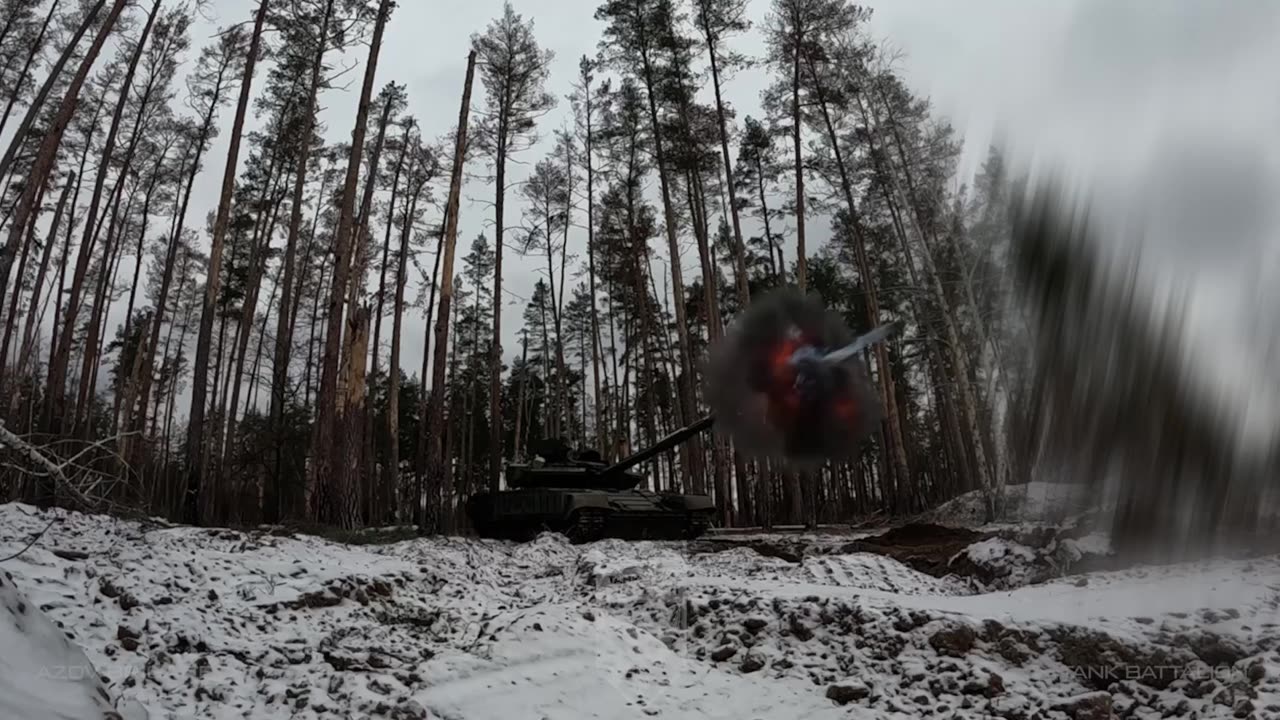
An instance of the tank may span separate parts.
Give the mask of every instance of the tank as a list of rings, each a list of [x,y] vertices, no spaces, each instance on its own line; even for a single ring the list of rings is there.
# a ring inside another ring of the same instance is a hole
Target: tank
[[[708,416],[613,464],[605,463],[596,450],[572,452],[561,442],[544,442],[538,452],[541,462],[508,464],[506,470],[507,490],[475,493],[467,500],[466,511],[475,531],[482,537],[525,541],[544,531],[561,532],[576,544],[608,537],[630,539],[692,539],[704,534],[711,524],[715,508],[709,495],[649,491],[641,487],[647,478],[631,468],[692,438],[712,425],[715,418]]]

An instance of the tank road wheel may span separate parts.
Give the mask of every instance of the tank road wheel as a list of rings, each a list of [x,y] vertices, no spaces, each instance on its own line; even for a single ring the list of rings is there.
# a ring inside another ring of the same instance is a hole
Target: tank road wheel
[[[493,525],[492,512],[493,499],[488,492],[481,492],[473,495],[466,501],[466,512],[471,523],[473,529],[479,537],[486,538],[499,537]]]
[[[685,539],[690,540],[696,539],[706,533],[711,524],[711,515],[708,513],[699,513],[688,516],[685,532]]]
[[[605,525],[607,518],[607,511],[593,508],[584,508],[575,511],[570,515],[569,522],[566,528],[565,534],[572,544],[580,544],[601,539],[604,535]]]

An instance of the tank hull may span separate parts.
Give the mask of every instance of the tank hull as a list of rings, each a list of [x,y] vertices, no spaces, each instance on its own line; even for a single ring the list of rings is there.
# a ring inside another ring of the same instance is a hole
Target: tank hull
[[[574,488],[531,488],[478,493],[468,500],[466,511],[475,531],[482,537],[525,541],[544,531],[563,533],[575,544],[606,538],[664,540],[693,539],[705,533],[712,521],[714,506],[708,496],[652,492],[641,490],[605,491]]]

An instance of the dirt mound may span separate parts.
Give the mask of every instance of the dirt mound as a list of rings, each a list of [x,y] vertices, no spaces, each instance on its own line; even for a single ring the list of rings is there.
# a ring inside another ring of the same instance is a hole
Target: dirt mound
[[[748,548],[765,557],[777,558],[790,563],[800,563],[806,554],[812,551],[812,547],[802,540],[794,540],[746,538],[737,539],[723,538],[697,540],[689,544],[689,552],[693,554],[711,554],[735,550],[741,548]]]
[[[688,544],[688,551],[695,556],[744,550],[797,565],[822,562],[824,558],[868,554],[889,558],[913,570],[935,578],[958,578],[971,583],[973,591],[1013,588],[1075,573],[1118,568],[1105,538],[1087,535],[1087,528],[1078,527],[1066,528],[1021,526],[982,530],[925,522],[901,525],[851,540],[835,536],[755,536],[708,538]]]
[[[943,577],[955,573],[950,561],[971,545],[987,538],[988,534],[964,528],[956,528],[928,523],[916,523],[893,528],[879,535],[859,539],[835,548],[834,553],[845,554],[864,552],[885,555],[919,571],[937,577]]]

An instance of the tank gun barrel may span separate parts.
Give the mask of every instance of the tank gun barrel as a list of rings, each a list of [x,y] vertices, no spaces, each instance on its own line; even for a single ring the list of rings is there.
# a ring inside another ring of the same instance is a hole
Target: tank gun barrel
[[[625,472],[635,466],[686,441],[696,435],[710,428],[715,422],[715,415],[707,415],[690,425],[672,432],[654,444],[638,451],[599,471],[600,475],[607,476]]]

